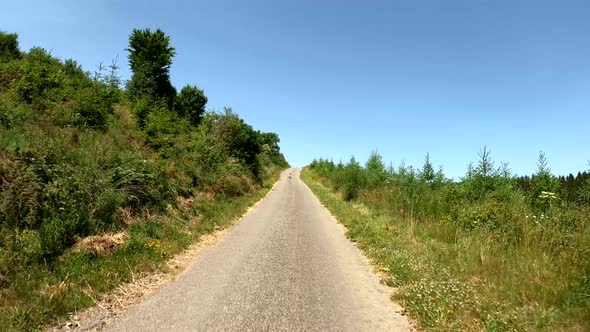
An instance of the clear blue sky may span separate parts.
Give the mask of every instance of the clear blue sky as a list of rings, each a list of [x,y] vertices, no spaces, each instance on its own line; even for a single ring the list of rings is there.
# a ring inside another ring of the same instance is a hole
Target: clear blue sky
[[[435,165],[443,165],[447,175],[457,177],[464,174],[469,161],[476,161],[478,152],[487,144],[495,161],[508,161],[514,173],[523,174],[534,171],[539,150],[544,150],[554,173],[567,173],[588,169],[590,134],[590,1],[574,1],[481,1],[475,0],[453,1],[239,1],[4,1],[0,13],[0,29],[19,33],[22,49],[40,45],[59,57],[76,59],[88,70],[119,55],[123,79],[129,77],[125,50],[132,28],[161,28],[170,35],[177,52],[171,72],[174,85],[196,84],[206,91],[211,109],[230,106],[257,129],[278,132],[282,149],[291,165],[302,166],[319,156],[348,160],[352,154],[364,161],[372,149],[377,149],[387,162],[419,165],[428,151]]]

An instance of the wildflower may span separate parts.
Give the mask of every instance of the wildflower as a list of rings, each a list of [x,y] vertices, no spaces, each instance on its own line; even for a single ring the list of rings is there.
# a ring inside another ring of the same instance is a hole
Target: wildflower
[[[541,191],[541,193],[538,197],[540,198],[544,198],[555,199],[556,197],[555,193],[551,192]]]

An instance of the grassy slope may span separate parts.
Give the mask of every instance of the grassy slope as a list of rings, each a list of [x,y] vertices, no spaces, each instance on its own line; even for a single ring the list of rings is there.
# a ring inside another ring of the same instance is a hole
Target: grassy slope
[[[573,294],[569,291],[572,280],[569,276],[566,264],[555,264],[561,258],[551,257],[541,251],[537,252],[533,243],[528,248],[516,250],[503,247],[485,234],[467,234],[442,222],[416,223],[358,202],[345,202],[340,195],[323,185],[322,180],[311,170],[303,169],[302,178],[325,205],[348,229],[348,236],[390,276],[389,283],[398,289],[393,299],[403,305],[424,330],[479,330],[500,331],[545,330],[549,331],[562,330],[584,331],[590,329],[589,318],[584,306],[567,304]],[[554,307],[556,303],[562,307]]]
[[[133,220],[128,230],[129,238],[109,256],[97,256],[85,251],[76,252],[72,250],[60,257],[59,261],[50,268],[37,266],[21,276],[18,283],[3,293],[0,302],[0,330],[27,330],[34,329],[58,317],[64,317],[70,312],[91,306],[94,298],[103,293],[109,292],[122,283],[130,281],[133,275],[142,272],[164,269],[166,260],[198,240],[200,236],[229,226],[253,204],[264,196],[278,177],[280,171],[275,168],[271,177],[265,185],[253,193],[235,198],[199,196],[177,209],[171,209],[164,215],[156,215]]]
[[[118,87],[117,75],[100,72],[93,76],[85,72],[73,61],[56,59],[42,49],[34,48],[29,51],[0,59],[0,330],[33,330],[54,319],[92,304],[97,295],[108,292],[138,273],[165,268],[167,259],[198,239],[200,235],[227,226],[249,206],[265,194],[287,164],[279,150],[277,134],[258,132],[228,109],[223,113],[207,112],[197,126],[165,104],[145,100],[134,105]],[[5,47],[7,35],[0,32],[0,48]],[[116,245],[120,235],[126,240]],[[107,251],[97,247],[100,241]],[[138,114],[146,115],[143,122]]]

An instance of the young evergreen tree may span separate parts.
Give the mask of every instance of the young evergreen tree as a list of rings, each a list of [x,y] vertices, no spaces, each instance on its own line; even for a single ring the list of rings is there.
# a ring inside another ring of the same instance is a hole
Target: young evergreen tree
[[[539,212],[546,212],[550,205],[552,200],[556,200],[559,189],[559,182],[552,174],[550,169],[544,152],[540,150],[537,165],[538,167],[536,172],[531,179],[531,189],[529,193],[529,197],[532,207]]]
[[[429,152],[428,154],[427,152],[421,174],[422,179],[428,183],[432,183],[434,181],[435,177],[435,173],[434,168],[430,160]]]
[[[366,163],[365,168],[367,172],[368,179],[368,186],[371,188],[375,188],[380,185],[384,183],[386,176],[386,171],[385,166],[382,160],[382,158],[376,151],[372,151],[370,156]]]

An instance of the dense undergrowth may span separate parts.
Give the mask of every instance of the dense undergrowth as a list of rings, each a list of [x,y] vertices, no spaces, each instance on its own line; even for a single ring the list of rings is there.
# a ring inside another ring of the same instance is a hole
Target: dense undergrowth
[[[288,166],[279,149],[277,134],[256,131],[229,108],[221,112],[205,111],[206,95],[195,86],[186,86],[178,93],[170,83],[168,72],[174,52],[169,39],[162,31],[134,30],[130,37],[129,59],[134,74],[124,90],[118,77],[116,64],[107,67],[99,66],[95,73],[86,72],[73,60],[59,60],[40,47],[24,52],[19,49],[16,34],[0,33],[0,329],[32,329],[58,316],[91,304],[93,297],[129,279],[134,272],[157,268],[164,259],[184,248],[200,234],[224,225],[262,195],[277,177],[280,170]],[[107,254],[79,247],[82,239],[98,234],[124,234],[125,243],[113,243]]]
[[[578,189],[575,202],[567,200],[564,186],[549,171],[544,155],[540,155],[538,171],[522,187],[523,179],[514,177],[505,165],[496,168],[485,148],[478,164],[469,167],[467,174],[458,181],[449,181],[441,171],[435,172],[427,156],[423,169],[404,166],[386,169],[377,153],[373,153],[364,167],[353,159],[347,164],[336,164],[327,160],[315,160],[303,173],[303,178],[322,201],[349,230],[348,234],[391,278],[389,282],[398,290],[393,298],[401,303],[425,330],[551,331],[562,330],[585,331],[590,329],[590,206],[587,199],[588,181]]]

